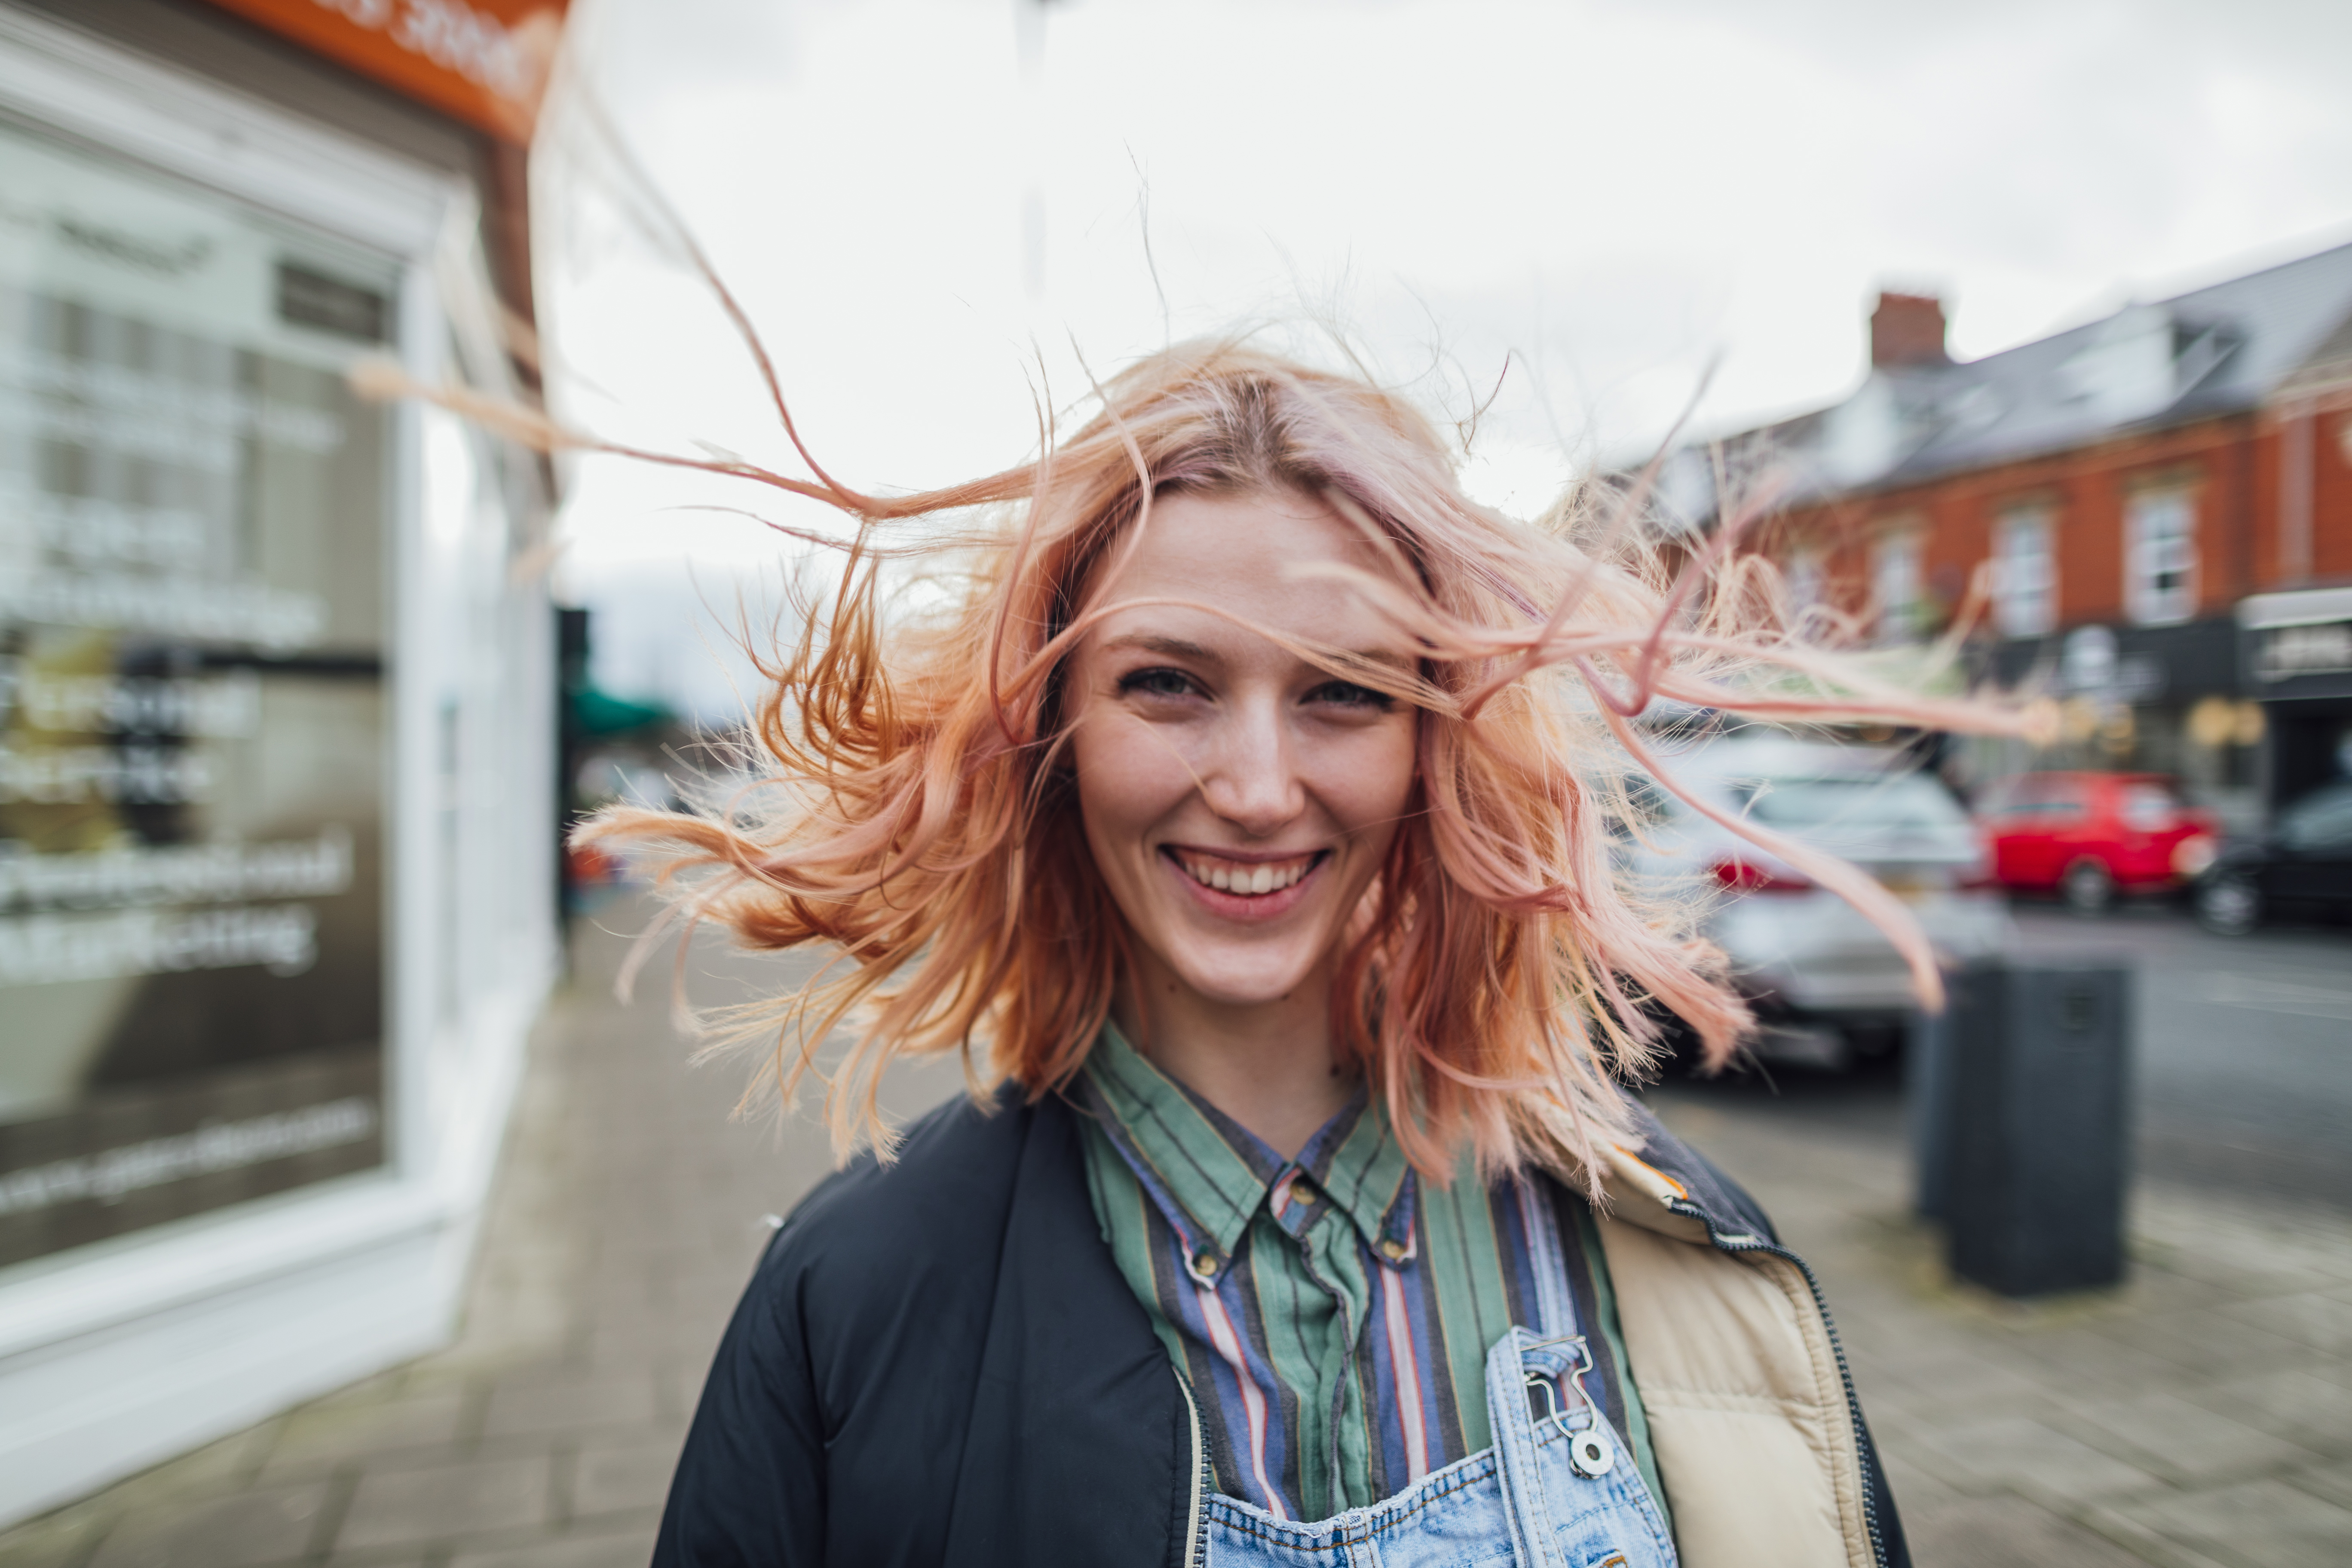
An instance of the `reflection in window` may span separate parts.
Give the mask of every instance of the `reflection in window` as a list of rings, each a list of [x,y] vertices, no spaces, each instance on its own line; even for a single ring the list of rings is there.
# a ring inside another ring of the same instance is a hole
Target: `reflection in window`
[[[2352,849],[2352,783],[2329,785],[2304,797],[2284,814],[2280,824],[2281,838],[2289,849],[2304,851]]]
[[[2139,832],[2159,832],[2172,827],[2183,809],[2183,803],[2170,787],[2152,780],[2125,785],[2120,794],[2119,814],[2127,827]]]
[[[1966,817],[1956,801],[1937,784],[1922,774],[1890,776],[1783,777],[1738,781],[1734,793],[1754,821],[1774,827],[1799,830],[1832,827],[1929,830],[1963,826]]]

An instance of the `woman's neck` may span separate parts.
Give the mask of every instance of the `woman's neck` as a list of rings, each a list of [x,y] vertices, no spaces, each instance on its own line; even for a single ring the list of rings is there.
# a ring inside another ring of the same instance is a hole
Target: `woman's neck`
[[[1328,976],[1318,969],[1296,993],[1275,1001],[1234,1008],[1201,995],[1144,954],[1132,982],[1122,987],[1114,1009],[1123,1031],[1158,1068],[1179,1080],[1288,1160],[1346,1104],[1354,1079],[1339,1069],[1331,1048]]]

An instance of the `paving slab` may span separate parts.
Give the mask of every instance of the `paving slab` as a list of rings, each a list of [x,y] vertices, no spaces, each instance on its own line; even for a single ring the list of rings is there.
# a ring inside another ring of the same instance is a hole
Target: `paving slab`
[[[332,1488],[326,1482],[304,1486],[257,1489],[186,1504],[159,1504],[132,1511],[109,1532],[92,1562],[92,1568],[236,1568],[298,1560],[309,1554],[322,1531],[324,1514],[332,1500]]]
[[[2352,1301],[2330,1292],[2312,1291],[2234,1303],[2221,1310],[2257,1327],[2335,1356],[2352,1354]]]
[[[659,1510],[677,1458],[678,1443],[665,1439],[625,1447],[584,1449],[576,1458],[572,1493],[572,1511],[583,1517],[642,1510]]]
[[[2221,1489],[2140,1500],[2118,1505],[2116,1510],[2235,1568],[2341,1568],[2352,1560],[2352,1511],[2273,1479]]]
[[[2352,1509],[2352,1462],[2339,1462],[2293,1473],[2285,1478],[2291,1485],[2346,1509]]]
[[[450,1561],[450,1568],[643,1568],[650,1550],[650,1531],[632,1530],[595,1534],[570,1534],[526,1543],[471,1550],[458,1553]]]
[[[2007,1417],[1951,1426],[1913,1426],[1910,1445],[1914,1463],[1942,1461],[1937,1472],[1958,1486],[1963,1477],[1978,1489],[2001,1489],[2041,1497],[2097,1499],[2158,1490],[2158,1482],[2150,1474],[2044,1423],[2023,1417]]]
[[[459,1438],[477,1399],[468,1390],[451,1388],[404,1396],[393,1392],[364,1403],[309,1407],[289,1419],[277,1434],[259,1472],[262,1482],[293,1480],[331,1472],[355,1460],[415,1453],[424,1457],[444,1452]]]
[[[438,1546],[489,1534],[552,1524],[552,1454],[493,1459],[473,1457],[421,1468],[371,1468],[362,1474],[334,1543],[341,1550],[413,1545]]]
[[[2226,1380],[2184,1390],[2186,1396],[2199,1404],[2323,1453],[2352,1450],[2352,1385],[2313,1371],[2298,1369]]]
[[[1919,1507],[1905,1498],[1906,1523],[1913,1542],[1915,1561],[1924,1568],[2014,1568],[2021,1563],[2066,1563],[2072,1568],[2144,1568],[2146,1559],[2059,1513],[2019,1497],[2006,1494]],[[1934,1542],[1932,1549],[1921,1550],[1924,1542]]]
[[[2246,1426],[2168,1392],[2152,1392],[2121,1398],[2085,1400],[2067,1407],[2068,1426],[2085,1432],[2089,1439],[2126,1453],[2137,1466],[2179,1487],[2193,1488],[2221,1480],[2280,1474],[2307,1466],[2319,1457],[2310,1450]]]
[[[593,1373],[575,1363],[561,1363],[534,1370],[523,1378],[502,1381],[490,1396],[482,1429],[486,1436],[562,1432],[567,1433],[648,1427],[659,1418],[655,1371],[650,1367],[637,1366],[618,1373]]]

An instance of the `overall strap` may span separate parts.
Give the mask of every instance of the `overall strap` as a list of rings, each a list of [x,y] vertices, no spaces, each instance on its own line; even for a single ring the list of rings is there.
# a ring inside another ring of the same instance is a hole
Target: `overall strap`
[[[1497,1340],[1486,1355],[1486,1391],[1502,1493],[1517,1568],[1564,1568],[1553,1549],[1556,1533],[1542,1482],[1522,1349],[1538,1340],[1524,1329],[1515,1328]]]

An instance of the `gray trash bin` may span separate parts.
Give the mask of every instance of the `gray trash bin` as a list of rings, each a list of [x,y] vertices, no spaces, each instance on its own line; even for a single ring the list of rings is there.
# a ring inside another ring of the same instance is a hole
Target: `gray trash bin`
[[[1943,1221],[1950,1185],[1950,1021],[1960,1005],[1960,992],[1973,983],[1970,971],[1947,976],[1950,1001],[1941,1014],[1913,1013],[1908,1019],[1902,1059],[1908,1138],[1915,1169],[1914,1209],[1922,1218]]]
[[[1948,1013],[1914,1029],[1908,1076],[1920,1212],[1946,1224],[1954,1273],[2008,1296],[2022,1297],[2114,1284],[2121,1279],[2129,1135],[2127,1097],[2131,1029],[2128,970],[2118,964],[1975,964],[1952,975]]]

